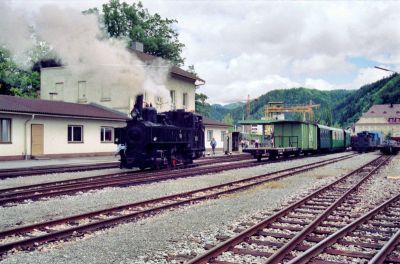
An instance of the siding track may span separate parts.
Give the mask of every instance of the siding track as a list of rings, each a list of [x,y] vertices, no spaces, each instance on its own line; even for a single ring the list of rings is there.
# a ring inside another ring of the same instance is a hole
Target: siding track
[[[355,156],[353,155],[347,155],[347,156],[330,159],[300,166],[275,172],[213,186],[192,191],[158,198],[126,205],[110,208],[73,216],[6,230],[0,232],[0,255],[14,249],[30,249],[42,243],[59,240],[81,235],[87,232],[109,227],[125,222],[134,220],[152,215],[165,210],[195,203],[209,199],[214,199],[227,194],[247,189],[267,182],[272,181],[331,164]]]
[[[381,167],[389,161],[390,157],[381,156],[376,159],[311,194],[297,202],[283,209],[271,216],[248,228],[236,236],[231,238],[208,251],[204,254],[193,259],[188,263],[246,263],[253,262],[274,263],[287,262],[303,251],[322,240],[353,220],[351,209],[359,200],[356,194],[359,187]]]
[[[219,162],[212,159],[207,160],[203,165],[175,170],[152,171],[141,173],[128,172],[83,178],[31,185],[4,189],[0,189],[0,206],[11,206],[26,200],[37,200],[46,197],[53,197],[62,195],[71,194],[109,187],[123,187],[133,185],[149,183],[157,181],[174,179],[184,177],[197,176],[201,174],[213,173],[242,168],[258,166],[263,165],[258,162],[254,161],[245,156],[238,159],[231,160],[224,159]],[[355,156],[353,154],[342,156],[345,158]],[[217,164],[219,163],[228,163],[226,164]],[[229,163],[226,161],[232,161]]]

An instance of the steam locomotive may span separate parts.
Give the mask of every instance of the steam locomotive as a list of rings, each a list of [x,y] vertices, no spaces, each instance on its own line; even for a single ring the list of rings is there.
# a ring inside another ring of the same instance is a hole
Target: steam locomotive
[[[158,168],[166,166],[174,167],[181,164],[191,164],[193,160],[202,156],[205,150],[204,139],[204,127],[201,115],[179,109],[177,110],[158,113],[156,109],[150,106],[143,107],[143,95],[138,95],[134,107],[131,112],[132,119],[127,121],[127,126],[123,128],[115,128],[115,144],[121,144],[125,146],[125,150],[121,152],[121,167],[131,168],[136,166],[142,170],[148,168]]]

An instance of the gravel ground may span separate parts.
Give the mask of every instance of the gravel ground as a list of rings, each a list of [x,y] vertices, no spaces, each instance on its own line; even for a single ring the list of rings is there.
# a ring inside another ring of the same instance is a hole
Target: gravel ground
[[[107,169],[87,171],[82,171],[62,173],[55,173],[40,175],[31,176],[27,176],[12,178],[8,178],[0,181],[0,190],[3,189],[16,187],[20,186],[37,184],[51,182],[74,179],[90,177],[104,175],[108,174],[122,172],[118,167],[114,169]],[[125,170],[128,171],[130,170]]]
[[[83,193],[72,196],[67,195],[58,197],[48,198],[39,201],[29,202],[10,207],[0,207],[0,213],[3,217],[0,220],[0,229],[9,228],[16,224],[23,225],[44,220],[48,220],[74,214],[92,211],[154,198],[177,193],[184,191],[193,190],[261,174],[301,165],[309,162],[331,158],[332,156],[324,157],[313,157],[306,160],[302,159],[278,163],[272,165],[264,165],[252,168],[248,168],[197,177],[193,177],[167,181],[163,182],[156,182],[144,185],[134,186],[122,188],[107,188]],[[334,154],[334,156],[339,156],[344,154]]]
[[[375,158],[376,154],[364,154],[362,156],[326,166],[322,169],[306,172],[301,175],[266,184],[257,188],[227,196],[217,200],[212,200],[180,209],[171,211],[143,220],[118,226],[112,229],[99,231],[74,241],[54,243],[42,247],[38,250],[31,252],[17,252],[2,261],[6,263],[108,263],[112,262],[125,263],[171,263],[175,259],[188,259],[212,246],[217,242],[216,238],[227,238],[233,234],[233,230],[244,227],[239,223],[251,222],[253,217],[260,217],[289,202],[296,197],[303,196],[311,189],[317,188],[333,180],[335,176],[341,175]],[[105,207],[117,202],[125,201],[141,200],[174,192],[202,187],[236,179],[302,164],[308,162],[327,158],[329,157],[311,157],[307,160],[300,160],[261,166],[256,168],[239,170],[233,172],[226,172],[215,175],[191,178],[115,190],[114,188],[76,196],[8,208],[2,208],[0,214],[6,216],[1,221],[3,226],[7,226],[7,222],[16,222],[19,215],[24,215],[24,219],[30,217],[30,221],[56,215],[71,214],[75,211],[82,211],[83,205],[92,210],[98,207]],[[62,208],[69,208],[66,213]]]
[[[137,168],[131,169],[124,169],[122,170],[118,168],[112,169],[107,169],[87,171],[81,171],[62,173],[55,173],[39,175],[29,176],[16,177],[0,180],[0,189],[10,188],[27,185],[44,183],[51,182],[66,180],[96,176],[104,175],[114,173],[129,172],[134,170],[138,170]],[[76,165],[84,165],[79,163]],[[113,160],[108,160],[109,163]],[[59,164],[62,165],[69,165],[67,164]],[[50,164],[53,165],[58,165],[56,164]]]

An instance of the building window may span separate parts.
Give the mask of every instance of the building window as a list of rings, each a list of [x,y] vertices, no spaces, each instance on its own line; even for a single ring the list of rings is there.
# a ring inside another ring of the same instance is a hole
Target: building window
[[[187,107],[188,99],[188,94],[187,93],[183,93],[183,107],[186,108]]]
[[[55,97],[54,95],[53,100],[57,100],[58,99],[62,100],[64,87],[64,82],[59,82],[55,84]]]
[[[207,140],[210,141],[211,141],[211,140],[213,137],[213,130],[207,130]]]
[[[102,143],[113,142],[113,128],[111,127],[101,127],[101,133],[100,138]]]
[[[176,98],[175,94],[175,90],[172,90],[170,91],[171,105],[175,107],[175,101],[176,103],[175,96]]]
[[[11,143],[11,119],[0,119],[0,143]]]
[[[86,101],[86,81],[78,81],[78,96],[79,101]]]
[[[68,142],[78,142],[82,143],[83,141],[83,126],[69,125],[68,128]]]
[[[221,131],[221,141],[225,141],[224,140],[226,134],[226,131]]]

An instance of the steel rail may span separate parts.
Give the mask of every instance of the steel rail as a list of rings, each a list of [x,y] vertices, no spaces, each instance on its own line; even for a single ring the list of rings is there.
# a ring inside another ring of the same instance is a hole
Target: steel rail
[[[191,166],[185,166],[184,168],[180,167],[179,169],[160,170],[154,171],[149,170],[147,171],[126,171],[102,175],[80,178],[65,180],[49,182],[37,184],[21,186],[3,189],[0,189],[0,198],[2,193],[21,191],[38,187],[47,187],[59,185],[64,184],[64,185],[68,184],[72,184],[78,182],[78,181],[83,182],[88,181],[93,182],[94,180],[112,178],[123,176],[131,175],[140,176],[144,174],[153,174],[172,173],[183,170],[183,169],[192,168],[198,164]],[[202,164],[203,166],[207,166],[210,164]],[[255,163],[255,162],[248,158],[249,161]],[[212,163],[208,161],[207,161],[207,163]],[[238,160],[233,160],[236,161]]]
[[[385,261],[387,257],[396,247],[400,242],[400,228],[390,239],[380,250],[368,263],[369,264],[383,264]]]
[[[372,170],[347,191],[332,204],[326,209],[314,220],[307,226],[283,246],[279,249],[267,259],[266,264],[277,263],[281,261],[305,238],[312,232],[314,231],[316,227],[328,217],[331,212],[341,205],[344,200],[352,193],[356,191],[362,183],[363,183],[372,175],[383,165],[391,158],[387,157],[381,162]]]
[[[54,173],[61,173],[79,171],[97,170],[102,169],[115,168],[119,168],[119,162],[115,161],[116,162],[89,163],[91,164],[69,164],[55,165],[39,166],[16,168],[4,169],[0,169],[0,179],[12,178],[24,176],[31,176],[47,174]],[[251,159],[251,157],[247,155],[239,154],[241,155],[223,156],[203,158],[194,161],[198,164],[209,163],[216,161],[223,161],[225,160],[230,161],[245,159]]]
[[[59,173],[79,171],[84,171],[114,168],[118,168],[119,166],[117,162],[108,162],[106,163],[86,164],[82,164],[60,165],[38,166],[27,168],[4,169],[0,169],[0,179],[12,178],[24,176],[30,176],[46,174],[53,173]]]
[[[131,209],[136,207],[141,208],[150,206],[149,209],[143,209],[140,211],[95,222],[84,225],[50,233],[35,237],[12,242],[6,244],[0,245],[0,253],[4,253],[13,248],[26,247],[33,246],[39,243],[56,240],[70,236],[74,234],[80,234],[89,231],[96,230],[100,228],[108,227],[116,224],[122,222],[142,216],[151,215],[162,210],[189,204],[203,200],[215,198],[227,194],[251,188],[269,181],[272,181],[330,164],[345,158],[337,158],[314,164],[308,164],[276,172],[266,174],[213,186],[183,193],[158,198],[126,205],[96,211],[36,224],[10,229],[0,232],[0,239],[17,234],[26,233],[30,231],[43,228],[47,229],[57,225],[75,221],[77,220],[109,214],[112,215],[119,211]],[[164,202],[169,200],[172,201],[169,205]],[[160,202],[162,206],[153,206]]]
[[[302,254],[293,259],[289,262],[290,264],[307,263],[310,259],[314,257],[336,242],[347,234],[351,232],[377,214],[392,204],[400,199],[400,193],[375,208],[357,219],[321,241],[307,250]]]
[[[182,170],[178,171],[179,170],[170,171],[155,175],[147,176],[149,174],[133,177],[130,175],[123,174],[110,178],[102,178],[94,180],[79,180],[72,183],[54,185],[38,189],[32,189],[24,191],[15,192],[7,194],[8,193],[0,193],[0,205],[31,199],[31,200],[46,197],[51,197],[96,189],[108,187],[125,186],[148,183],[156,181],[174,179],[182,177],[186,177],[197,176],[198,174],[215,173],[227,170],[254,166],[258,166],[261,164],[257,164],[253,161],[249,161],[249,164],[233,164],[223,165],[218,167],[196,168],[196,170],[187,171]]]
[[[256,234],[260,230],[271,224],[280,218],[288,214],[288,213],[301,206],[311,199],[328,190],[333,186],[343,181],[362,170],[366,167],[369,166],[382,157],[380,157],[372,161],[341,177],[330,184],[322,187],[298,201],[279,211],[273,215],[254,225],[248,228],[242,232],[235,236],[219,244],[213,248],[209,250],[203,254],[189,261],[189,264],[195,264],[206,263],[212,259],[216,258],[217,256],[244,241],[248,238]]]
[[[0,205],[22,201],[30,199],[37,199],[45,197],[51,197],[68,194],[107,187],[124,186],[147,183],[157,181],[180,178],[181,177],[189,177],[196,176],[200,174],[213,173],[222,172],[220,171],[263,165],[258,162],[253,161],[249,161],[246,163],[240,162],[232,164],[220,165],[217,167],[212,166],[203,168],[197,168],[194,170],[189,171],[183,170],[178,170],[159,173],[153,176],[147,176],[147,175],[136,177],[121,175],[123,176],[116,177],[109,180],[101,178],[98,180],[83,181],[79,180],[71,183],[55,185],[51,185],[42,189],[38,188],[24,191],[19,191],[8,194],[0,190]],[[345,158],[354,155],[350,154],[351,155],[341,156]]]

